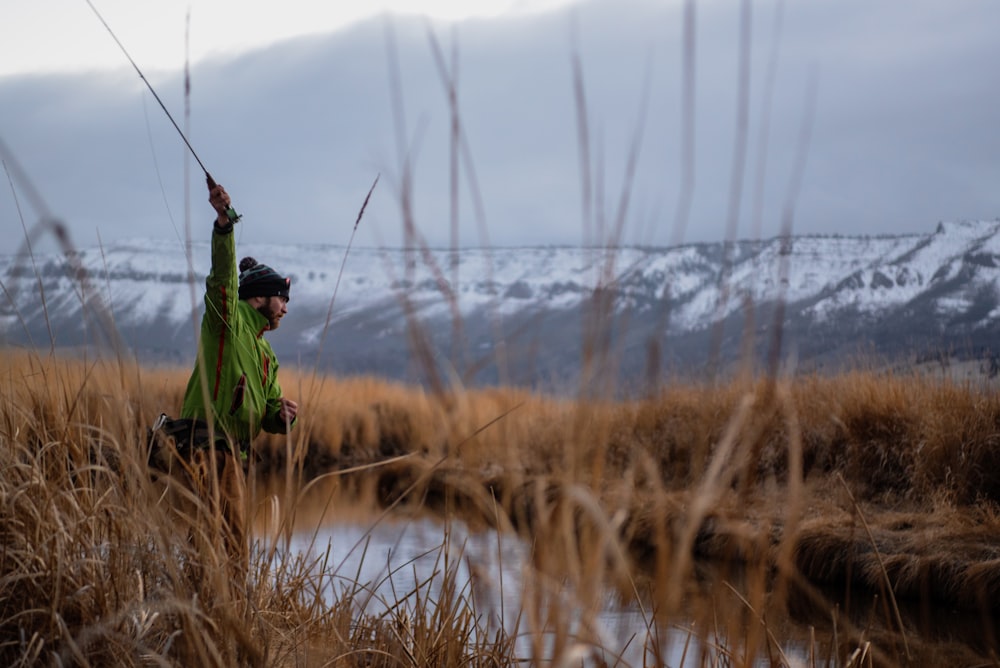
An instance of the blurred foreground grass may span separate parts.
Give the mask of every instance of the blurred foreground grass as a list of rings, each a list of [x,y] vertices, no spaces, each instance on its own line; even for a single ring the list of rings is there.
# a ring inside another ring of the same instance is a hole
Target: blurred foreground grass
[[[669,387],[653,398],[630,402],[571,401],[506,388],[437,393],[366,377],[337,379],[282,370],[285,394],[301,400],[301,419],[292,435],[261,440],[256,477],[282,477],[285,491],[254,502],[278,507],[276,531],[289,530],[302,486],[326,474],[361,501],[402,514],[417,512],[520,533],[530,547],[534,575],[524,574],[525,591],[523,624],[513,633],[483,627],[470,591],[451,582],[454,595],[430,601],[422,592],[399,592],[400,602],[381,615],[362,614],[355,602],[364,582],[328,601],[321,592],[314,561],[258,543],[247,584],[228,581],[217,517],[201,518],[206,547],[196,553],[169,511],[164,485],[151,483],[141,454],[146,426],[162,411],[177,415],[188,371],[147,368],[117,361],[66,359],[5,350],[0,413],[0,661],[6,665],[502,665],[591,660],[601,639],[569,633],[568,616],[597,614],[609,590],[642,599],[650,626],[687,621],[704,650],[687,657],[685,665],[788,664],[763,612],[791,588],[822,606],[818,585],[855,585],[883,596],[886,612],[879,628],[858,626],[832,606],[826,613],[837,632],[805,641],[811,665],[927,665],[928,661],[972,665],[997,652],[993,615],[1000,597],[1000,452],[997,447],[1000,398],[967,386],[910,376],[857,373],[774,382],[761,380]],[[926,641],[903,621],[896,606],[907,601],[966,610],[983,623],[979,645]],[[691,610],[684,595],[703,560],[738,565],[746,589],[732,610]],[[555,641],[546,647],[531,640],[531,657],[517,656],[515,635],[531,639],[544,629]],[[573,595],[570,609],[554,606],[554,586]],[[647,666],[662,663],[661,646],[646,650]]]

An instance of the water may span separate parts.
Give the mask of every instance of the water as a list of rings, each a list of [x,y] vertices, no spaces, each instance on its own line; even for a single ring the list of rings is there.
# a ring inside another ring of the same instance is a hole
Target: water
[[[280,497],[292,504],[284,490],[263,488],[257,497],[273,499],[258,519],[257,533],[264,545],[277,545],[283,553],[313,558],[317,589],[329,603],[351,591],[359,612],[375,615],[387,613],[403,600],[413,613],[415,600],[438,601],[445,595],[446,571],[454,588],[451,594],[473,607],[480,631],[491,637],[500,627],[516,638],[515,655],[545,662],[555,656],[578,659],[575,665],[651,665],[690,666],[728,664],[748,651],[743,646],[754,625],[765,625],[773,643],[756,651],[754,665],[822,666],[847,664],[830,649],[848,636],[846,625],[832,622],[835,613],[866,634],[849,648],[861,647],[870,636],[880,644],[901,647],[896,617],[889,615],[885,600],[852,591],[846,604],[843,596],[824,597],[820,592],[777,600],[769,596],[766,609],[755,611],[748,603],[751,586],[737,570],[700,563],[684,594],[684,611],[659,628],[651,622],[650,603],[636,595],[624,601],[618,592],[604,591],[592,605],[585,604],[586,593],[573,591],[564,581],[542,576],[534,566],[529,548],[517,535],[488,530],[474,530],[462,522],[412,514],[398,510],[388,513],[340,488],[336,478],[298,493],[294,521],[283,527],[274,526]],[[945,610],[910,609],[903,605],[902,612],[911,651],[918,657],[937,657],[937,644],[957,642],[971,648],[981,644],[982,620]]]
[[[368,522],[360,522],[352,511],[352,520],[296,530],[284,548],[325,565],[321,588],[329,603],[346,590],[363,593],[352,597],[359,602],[359,610],[375,616],[387,612],[412,591],[432,600],[440,600],[445,571],[451,572],[457,595],[472,604],[479,619],[479,629],[490,638],[499,627],[517,636],[515,651],[518,656],[534,656],[540,644],[542,653],[551,657],[558,642],[556,630],[539,632],[535,621],[544,617],[552,605],[559,606],[567,637],[579,639],[569,643],[569,651],[582,659],[598,657],[612,664],[620,658],[627,665],[643,665],[642,648],[652,640],[636,636],[647,633],[648,619],[639,607],[619,605],[610,593],[594,615],[585,615],[571,592],[561,587],[548,590],[543,609],[532,615],[523,615],[526,575],[530,568],[527,546],[515,536],[492,531],[473,532],[462,522],[453,521],[445,523],[428,518],[398,519],[372,516]],[[660,633],[660,642],[670,665],[679,665],[684,651],[692,652],[690,631],[672,627]]]
[[[711,643],[700,643],[691,629],[694,621],[682,618],[662,628],[653,627],[647,604],[622,602],[616,592],[604,591],[589,605],[563,581],[541,575],[531,562],[529,547],[516,535],[490,530],[474,530],[461,521],[381,511],[366,495],[344,490],[335,477],[290,495],[281,481],[272,480],[259,487],[255,497],[265,499],[255,527],[263,547],[276,546],[283,554],[303,557],[312,564],[317,589],[328,603],[349,596],[362,612],[376,616],[390,611],[404,598],[412,614],[417,591],[421,600],[441,600],[447,571],[454,595],[472,607],[478,620],[477,629],[491,638],[498,628],[515,638],[515,655],[536,660],[571,657],[589,665],[654,665],[653,646],[662,660],[671,666],[698,665],[700,652],[720,654]],[[296,509],[290,524],[280,525],[274,519],[282,516],[281,502]]]

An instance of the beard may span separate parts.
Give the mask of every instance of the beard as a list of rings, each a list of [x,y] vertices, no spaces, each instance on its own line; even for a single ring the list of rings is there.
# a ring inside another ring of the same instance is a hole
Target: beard
[[[257,307],[258,312],[262,314],[268,321],[268,330],[272,331],[278,328],[280,323],[280,316],[278,312],[270,307],[270,301]]]

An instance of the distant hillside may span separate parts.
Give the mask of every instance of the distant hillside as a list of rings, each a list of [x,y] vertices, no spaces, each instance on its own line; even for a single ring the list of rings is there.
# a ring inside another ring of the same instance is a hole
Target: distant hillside
[[[676,373],[699,374],[753,357],[759,365],[773,360],[802,369],[829,369],[866,355],[889,362],[931,360],[942,352],[991,367],[1000,331],[1000,220],[996,221],[941,223],[931,234],[877,237],[809,236],[657,248],[606,249],[543,247],[449,250],[351,249],[335,301],[330,302],[346,249],[334,246],[240,247],[239,256],[251,255],[293,277],[290,314],[270,340],[284,363],[348,373],[374,373],[392,378],[426,380],[429,368],[443,375],[456,373],[475,384],[506,382],[551,388],[578,381],[586,359],[630,389]],[[207,241],[190,246],[190,267],[183,246],[141,239],[81,250],[73,258],[0,256],[0,270],[6,294],[0,299],[0,336],[5,344],[50,346],[71,346],[117,338],[143,360],[190,363],[209,255]]]

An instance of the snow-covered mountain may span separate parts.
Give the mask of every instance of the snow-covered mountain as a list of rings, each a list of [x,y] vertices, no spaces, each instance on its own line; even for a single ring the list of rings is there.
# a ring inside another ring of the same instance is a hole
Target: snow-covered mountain
[[[547,247],[450,250],[350,249],[333,246],[242,246],[237,250],[292,276],[292,298],[282,328],[269,336],[283,363],[409,378],[454,372],[476,382],[512,382],[543,386],[578,378],[585,361],[611,366],[618,378],[638,384],[655,371],[696,371],[752,356],[796,361],[807,368],[837,364],[865,352],[898,360],[956,348],[980,354],[1000,332],[1000,219],[993,221],[941,223],[931,234],[876,237],[807,236],[662,248],[583,248]],[[131,239],[66,255],[1,256],[0,340],[11,345],[65,346],[116,339],[144,359],[190,363],[209,258],[208,242],[190,245]]]

